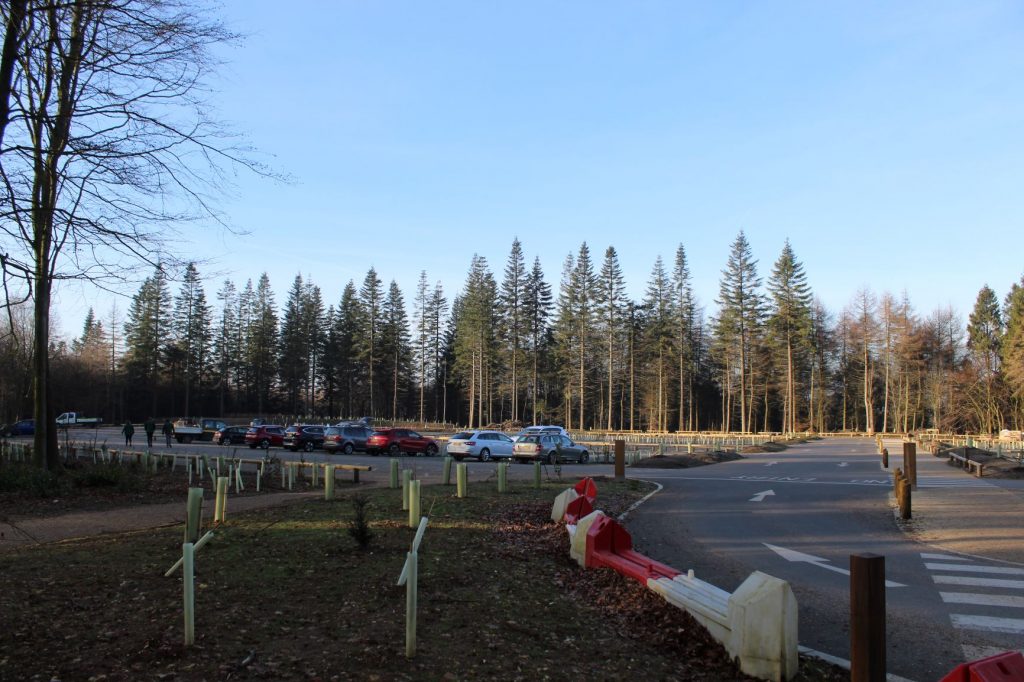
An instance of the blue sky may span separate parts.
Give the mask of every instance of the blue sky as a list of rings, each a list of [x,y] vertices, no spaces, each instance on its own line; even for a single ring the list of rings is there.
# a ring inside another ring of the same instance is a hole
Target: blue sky
[[[640,298],[657,254],[669,261],[680,242],[688,249],[697,294],[711,313],[730,242],[745,229],[765,277],[787,237],[804,263],[816,295],[838,312],[860,287],[908,294],[920,313],[951,303],[965,318],[982,283],[1003,294],[1024,272],[1022,221],[1024,217],[1024,5],[1017,2],[487,2],[340,2],[232,0],[222,8],[229,26],[248,35],[241,47],[228,51],[211,99],[222,118],[238,126],[276,169],[293,177],[289,185],[241,176],[223,211],[245,237],[219,230],[187,228],[183,250],[203,259],[222,251],[206,291],[211,298],[225,275],[241,284],[267,270],[281,303],[295,274],[309,275],[335,303],[349,278],[360,282],[369,266],[401,285],[410,306],[420,270],[443,283],[450,298],[461,285],[474,252],[486,257],[499,278],[513,237],[520,237],[529,261],[539,254],[551,285],[557,286],[562,260],[585,240],[599,260],[608,244],[617,247],[631,293]],[[108,311],[111,298],[69,286],[59,293],[61,325],[76,332],[89,304]]]

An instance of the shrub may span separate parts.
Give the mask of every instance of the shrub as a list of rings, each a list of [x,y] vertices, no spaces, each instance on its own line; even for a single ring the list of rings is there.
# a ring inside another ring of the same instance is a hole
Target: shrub
[[[9,493],[21,493],[41,498],[53,497],[61,494],[63,487],[61,477],[54,473],[34,466],[22,463],[2,463],[0,467],[0,492]]]
[[[103,487],[115,487],[122,492],[126,492],[138,490],[143,487],[143,479],[138,470],[138,465],[134,464],[128,465],[104,462],[85,467],[78,473],[74,474],[75,485],[82,488]]]
[[[363,495],[355,495],[352,500],[354,515],[352,520],[349,525],[348,532],[351,537],[355,539],[360,548],[364,550],[368,548],[373,538],[373,534],[370,528],[368,510],[369,502],[368,498]]]

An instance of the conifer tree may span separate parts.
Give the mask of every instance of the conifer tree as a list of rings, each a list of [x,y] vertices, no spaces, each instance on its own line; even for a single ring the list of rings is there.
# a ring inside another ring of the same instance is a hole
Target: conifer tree
[[[552,294],[550,286],[545,281],[539,257],[535,257],[533,265],[526,278],[524,289],[524,309],[525,333],[528,340],[532,363],[531,393],[532,413],[532,423],[537,424],[540,358],[548,332],[548,325],[552,304]]]
[[[595,306],[606,353],[605,377],[607,384],[607,406],[605,414],[605,423],[608,430],[613,430],[614,398],[617,378],[616,361],[622,354],[621,348],[624,327],[623,320],[628,301],[625,291],[625,283],[617,253],[613,246],[609,246],[606,250],[595,292]]]
[[[519,421],[519,368],[525,330],[524,310],[525,288],[527,279],[524,255],[520,241],[515,237],[507,262],[499,296],[499,303],[501,308],[502,334],[507,354],[507,361],[510,367],[510,386],[511,420]]]
[[[787,433],[795,433],[799,407],[797,399],[797,365],[801,363],[803,353],[808,349],[811,328],[810,309],[812,296],[802,264],[797,259],[787,238],[780,255],[775,264],[767,285],[772,300],[771,313],[768,324],[774,337],[775,345],[782,352],[785,369],[785,388],[782,430]]]
[[[179,293],[175,301],[172,323],[172,346],[175,357],[180,358],[184,391],[184,415],[191,415],[193,388],[201,394],[203,382],[208,370],[208,365],[212,342],[211,325],[211,311],[206,299],[198,270],[194,263],[189,263],[186,267]]]
[[[644,332],[644,342],[646,353],[651,363],[651,383],[647,391],[647,400],[649,407],[648,428],[658,431],[667,431],[668,379],[666,369],[671,350],[675,316],[672,299],[672,286],[660,254],[656,258],[649,280],[643,304],[645,321]]]
[[[256,409],[261,414],[269,407],[275,377],[277,373],[276,363],[278,343],[278,320],[275,302],[268,275],[264,272],[259,279],[252,299],[251,322],[247,340],[247,360],[251,371]]]
[[[383,284],[372,266],[365,277],[359,293],[359,300],[362,311],[361,320],[363,324],[359,339],[358,354],[366,369],[368,398],[370,415],[375,417],[380,413],[378,402],[383,393],[377,386],[381,380],[377,369],[381,360],[380,339],[381,311],[384,299]]]
[[[679,373],[678,384],[678,428],[680,430],[694,430],[694,389],[697,354],[696,303],[694,299],[690,272],[684,246],[680,243],[676,252],[672,274],[673,308],[675,323],[675,352],[677,357]]]
[[[396,282],[392,279],[382,309],[382,322],[380,330],[380,337],[382,356],[382,366],[389,378],[391,399],[390,412],[391,418],[397,420],[403,414],[398,407],[407,390],[411,357],[411,350],[408,332],[408,322],[401,290]]]

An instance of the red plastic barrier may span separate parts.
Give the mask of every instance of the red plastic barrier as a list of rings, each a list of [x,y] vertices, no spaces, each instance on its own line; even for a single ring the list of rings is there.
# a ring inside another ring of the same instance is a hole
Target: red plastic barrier
[[[1018,652],[1006,652],[1000,654],[959,665],[939,682],[1024,682],[1024,657]]]
[[[627,530],[610,517],[601,516],[588,529],[586,545],[586,567],[608,567],[622,574],[635,579],[646,585],[648,578],[674,577],[681,573],[677,570],[653,560],[643,555],[633,551],[631,537]]]
[[[585,497],[578,497],[567,505],[564,519],[567,524],[576,524],[581,519],[592,512],[594,510],[591,498]]]
[[[591,503],[592,503],[596,500],[597,488],[592,478],[588,477],[580,480],[574,487],[575,491],[582,497],[589,498]]]

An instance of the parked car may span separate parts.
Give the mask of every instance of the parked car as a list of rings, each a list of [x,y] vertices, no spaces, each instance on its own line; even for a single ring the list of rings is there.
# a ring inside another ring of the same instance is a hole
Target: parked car
[[[449,440],[447,452],[459,461],[467,457],[475,457],[480,461],[489,461],[493,459],[512,458],[514,441],[509,436],[496,431],[478,430],[476,431],[463,431],[452,436]]]
[[[245,443],[245,436],[248,430],[247,426],[225,426],[214,433],[212,440],[214,444],[224,445]]]
[[[325,427],[321,426],[305,425],[294,425],[286,428],[283,439],[282,447],[296,451],[302,449],[307,452],[311,452],[315,449],[323,446],[325,435]]]
[[[431,438],[425,437],[411,430],[402,428],[381,428],[372,433],[367,441],[367,452],[373,455],[384,453],[394,456],[402,454],[417,454],[422,453],[428,456],[436,455],[439,450],[437,442]]]
[[[326,452],[342,452],[349,455],[356,451],[367,451],[367,440],[374,431],[360,424],[343,424],[336,426],[329,427],[325,430],[323,447]]]
[[[553,463],[557,460],[562,461],[572,460],[581,463],[586,463],[589,459],[589,453],[584,446],[576,444],[567,436],[550,433],[534,433],[521,436],[514,444],[513,458],[518,462],[539,461],[549,464]]]
[[[25,419],[14,422],[13,424],[0,426],[0,436],[7,437],[29,435],[34,435],[34,419]]]
[[[272,446],[283,447],[284,429],[282,426],[274,425],[259,425],[261,426],[250,427],[245,434],[245,443],[251,448],[259,447],[263,449],[267,449]]]
[[[178,443],[190,443],[194,441],[212,441],[214,435],[221,429],[225,428],[227,425],[224,421],[216,419],[204,419],[182,418],[173,422],[174,436]]]
[[[554,425],[533,425],[525,428],[515,435],[514,440],[518,440],[522,437],[527,435],[546,434],[554,434],[569,437],[569,434],[563,427]]]

